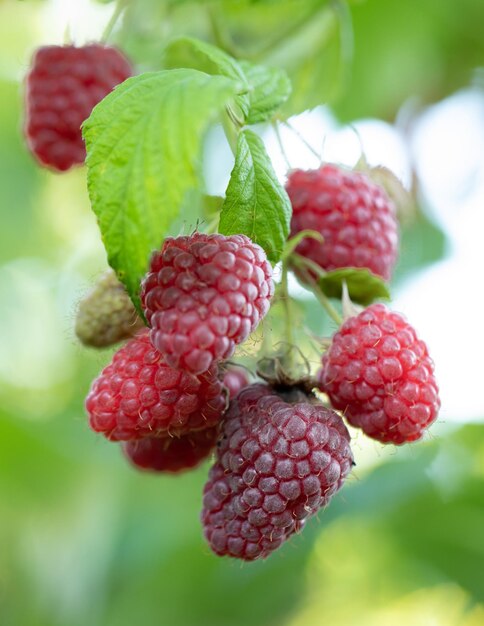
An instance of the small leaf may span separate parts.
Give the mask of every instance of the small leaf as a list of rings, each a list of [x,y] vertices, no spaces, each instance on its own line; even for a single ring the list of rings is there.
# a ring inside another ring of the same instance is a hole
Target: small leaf
[[[179,37],[168,44],[164,52],[164,64],[168,69],[179,68],[189,68],[202,71],[208,74],[225,76],[239,82],[248,92],[249,88],[245,74],[240,64],[232,57],[219,48],[206,42],[190,37]],[[240,109],[243,119],[239,119],[239,125],[243,125],[249,113],[250,97],[248,93],[236,96],[235,101]]]
[[[380,278],[365,268],[358,268],[348,267],[327,272],[327,274],[319,279],[319,285],[322,290],[328,297],[341,298],[343,291],[343,282],[346,283],[351,300],[360,304],[368,305],[378,298],[386,299],[390,299],[390,295],[387,284]]]
[[[147,73],[128,79],[97,105],[83,127],[87,150],[88,186],[92,206],[97,218],[110,264],[116,271],[138,310],[140,281],[147,269],[151,252],[160,246],[165,235],[178,232],[183,224],[194,227],[197,217],[187,210],[198,203],[191,203],[194,193],[200,195],[199,154],[204,133],[208,124],[237,89],[237,83],[222,76],[212,76],[190,69]]]
[[[238,140],[236,157],[220,218],[219,232],[226,235],[237,234],[244,234],[263,247],[272,263],[276,263],[281,257],[290,228],[291,206],[288,196],[274,173],[271,162],[260,137],[250,130],[240,132]]]
[[[291,94],[291,83],[285,71],[281,69],[267,67],[260,65],[256,65],[246,62],[242,62],[241,65],[247,78],[250,88],[250,108],[247,120],[247,124],[255,124],[269,120],[277,110],[281,107]]]

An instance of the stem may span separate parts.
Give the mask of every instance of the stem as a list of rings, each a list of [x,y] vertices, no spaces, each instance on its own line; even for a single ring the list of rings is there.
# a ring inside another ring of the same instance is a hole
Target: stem
[[[272,53],[282,44],[283,44],[300,30],[313,21],[320,12],[326,12],[333,9],[327,6],[322,7],[319,3],[314,7],[304,16],[298,21],[291,23],[286,29],[264,45],[251,54],[245,56],[259,62],[265,57]]]
[[[236,58],[240,56],[239,52],[235,47],[228,34],[223,27],[214,9],[214,7],[209,5],[207,8],[207,12],[209,20],[213,38],[217,46],[232,56]]]
[[[239,135],[238,128],[239,128],[236,122],[231,114],[230,109],[226,108],[225,113],[222,118],[222,124],[224,131],[226,137],[234,157],[236,157],[237,153],[238,135]]]
[[[322,155],[317,152],[315,148],[313,148],[297,129],[287,120],[284,120],[284,124],[294,133],[310,152],[318,159],[319,163],[323,162],[322,161]]]
[[[281,153],[288,169],[289,170],[293,169],[285,151],[280,133],[279,126],[277,121],[274,121],[272,124],[276,137]]]
[[[66,25],[64,32],[64,36],[63,41],[64,39],[64,45],[72,45],[74,41],[73,38],[72,31],[72,27],[71,20],[69,19]]]
[[[114,9],[113,13],[104,30],[100,40],[102,43],[106,43],[111,35],[114,28],[120,17],[129,4],[129,0],[118,0]]]
[[[288,270],[287,263],[283,263],[281,281],[280,294],[283,304],[285,312],[285,318],[286,338],[290,348],[289,352],[291,353],[291,348],[294,344],[293,321],[291,307],[291,300],[288,287]]]
[[[271,317],[272,316],[268,315],[263,318],[261,323],[262,329],[262,342],[260,351],[263,357],[271,354],[272,349],[271,340],[272,330],[269,324]]]
[[[313,262],[309,263],[309,260],[302,257],[300,255],[294,254],[292,258],[297,266],[305,281],[309,286],[313,294],[323,307],[331,319],[339,326],[343,323],[343,319],[324,293],[320,289],[316,281],[312,276],[310,272],[307,268],[312,266]],[[323,273],[325,271],[318,268]]]
[[[315,296],[331,318],[339,327],[343,322],[343,320],[336,309],[332,305],[329,300],[324,294],[317,286],[317,285],[311,282],[311,290]]]
[[[305,257],[297,253],[292,253],[292,260],[295,261],[298,266],[303,266],[303,268],[309,269],[319,276],[322,277],[326,276],[326,271],[323,269],[316,263],[311,259]]]

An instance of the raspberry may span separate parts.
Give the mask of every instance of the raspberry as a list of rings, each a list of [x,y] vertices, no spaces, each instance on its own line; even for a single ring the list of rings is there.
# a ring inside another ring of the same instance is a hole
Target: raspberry
[[[132,75],[132,69],[126,58],[116,49],[95,44],[82,47],[69,46],[50,46],[38,48],[34,56],[32,66],[26,80],[26,116],[25,133],[30,150],[43,165],[49,166],[58,171],[66,171],[74,165],[83,163],[86,155],[81,132],[81,125],[89,116],[94,106],[104,98],[114,87]]]
[[[415,330],[401,315],[390,311],[383,304],[373,304],[358,315],[348,319],[334,336],[330,348],[323,356],[323,367],[319,374],[320,388],[327,393],[334,407],[343,411],[350,424],[360,428],[369,436],[382,442],[400,444],[417,440],[422,437],[424,430],[436,419],[440,405],[433,365],[424,342],[418,339]]]
[[[300,391],[279,392],[265,384],[254,384],[244,388],[231,403],[222,426],[223,437],[220,441],[215,464],[212,468],[204,492],[202,519],[205,536],[214,552],[246,560],[265,558],[295,532],[302,528],[307,518],[318,511],[342,485],[353,463],[348,431],[339,416],[314,398]]]
[[[110,270],[101,276],[94,286],[81,301],[77,312],[75,330],[77,336],[84,345],[95,347],[106,347],[133,336],[144,326],[123,286],[119,281],[113,271]]]
[[[179,438],[173,437],[148,437],[141,440],[129,441],[123,444],[123,450],[130,461],[136,468],[158,472],[166,472],[175,473],[195,467],[211,453],[216,443],[218,435],[218,426],[190,433]]]
[[[229,398],[232,399],[238,394],[241,389],[246,387],[249,383],[249,378],[247,374],[246,370],[240,367],[231,367],[223,374],[223,382],[224,386],[228,389],[229,394]]]
[[[318,169],[310,171],[296,170],[289,175],[286,187],[293,209],[291,237],[306,229],[320,233],[324,239],[323,243],[313,238],[304,238],[296,249],[297,253],[311,260],[325,270],[332,270],[345,267],[367,268],[384,279],[389,281],[397,257],[398,247],[397,223],[393,204],[382,187],[375,184],[363,173],[345,170],[333,165],[324,165]]]
[[[161,250],[153,255],[149,271],[143,282],[141,297],[146,318],[152,327],[151,342],[165,357],[167,364],[199,375],[207,370],[216,362],[231,357],[236,345],[243,342],[267,313],[274,290],[271,267],[263,250],[244,235],[225,236],[218,234],[208,235],[196,233],[190,236],[166,239]]]
[[[138,439],[148,436],[171,435],[179,436],[218,424],[226,405],[226,393],[216,371],[210,370],[200,377],[169,367],[161,354],[154,349],[150,342],[148,330],[141,332],[115,353],[112,361],[94,382],[86,400],[86,406],[92,430],[101,432],[112,441]]]

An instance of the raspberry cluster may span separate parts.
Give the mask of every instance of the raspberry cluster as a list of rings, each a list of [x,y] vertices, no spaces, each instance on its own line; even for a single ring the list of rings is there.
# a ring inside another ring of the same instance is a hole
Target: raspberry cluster
[[[398,248],[398,231],[394,206],[384,189],[374,183],[364,173],[346,170],[333,164],[327,164],[314,171],[295,170],[290,173],[286,187],[293,209],[291,225],[291,237],[305,230],[312,230],[323,236],[323,242],[306,236],[295,249],[297,253],[309,259],[326,271],[346,267],[366,268],[386,280],[390,279],[397,258]]]
[[[140,286],[140,316],[114,272],[108,272],[79,304],[75,333],[86,346],[105,347],[126,340],[92,384],[85,403],[91,429],[119,445],[129,463],[139,470],[175,474],[195,467],[217,450],[204,490],[202,520],[205,537],[214,554],[250,561],[268,557],[322,508],[343,485],[354,463],[345,420],[378,441],[400,444],[417,440],[436,418],[440,405],[433,367],[427,348],[402,316],[377,303],[343,322],[323,356],[320,373],[301,377],[291,357],[265,357],[267,368],[258,369],[258,381],[251,383],[246,371],[228,361],[268,313],[274,293],[273,270],[263,249],[244,234],[225,235],[196,232],[188,236],[168,237],[147,263],[148,270]],[[313,234],[288,243],[281,256],[282,270],[277,300],[285,305],[287,343],[300,328],[294,324],[287,278],[290,269],[313,290],[325,288],[316,278],[334,269],[349,268],[345,275],[357,274],[360,289],[369,276],[350,268],[365,268],[374,274],[371,284],[390,279],[399,252],[396,210],[385,190],[364,174],[326,163],[314,171],[290,171],[286,187],[293,211],[290,238],[312,230]],[[40,164],[61,172],[84,162],[86,154],[80,127],[96,105],[133,71],[120,51],[98,43],[84,46],[49,46],[38,49],[27,77],[25,133],[29,147]],[[116,258],[119,276],[130,274],[128,254],[114,255],[108,249],[108,258]],[[339,316],[322,292],[316,294],[336,322]],[[133,228],[142,234],[154,221],[139,219]],[[113,172],[120,164],[120,158],[105,164]],[[270,344],[271,323],[267,325],[264,348]],[[270,205],[277,222],[274,193]],[[255,345],[246,352],[252,357]]]
[[[243,342],[267,311],[273,294],[272,269],[262,249],[245,236],[195,235],[166,240],[161,251],[153,255],[150,268],[142,287],[142,302],[150,327],[140,331],[115,353],[111,362],[92,384],[85,403],[91,428],[112,441],[122,441],[126,457],[138,468],[161,472],[177,472],[194,467],[210,455],[215,445],[228,401],[250,382],[244,369],[224,363],[237,343]],[[130,304],[123,313],[126,295],[113,273],[109,273],[83,301],[77,322],[77,329],[88,329],[91,345],[104,346],[127,330],[125,322],[135,312]],[[174,358],[178,350],[183,357]]]
[[[245,235],[195,234],[166,239],[160,250],[153,254],[140,291],[142,309],[148,326],[129,339],[93,383],[86,402],[91,429],[120,444],[127,459],[136,469],[173,474],[195,467],[217,450],[204,490],[202,522],[205,537],[214,554],[250,561],[265,558],[306,525],[306,521],[327,504],[344,483],[354,463],[344,419],[378,441],[400,444],[417,440],[436,418],[440,404],[432,363],[427,348],[404,318],[377,303],[345,320],[322,356],[322,367],[316,377],[297,378],[277,356],[257,373],[265,382],[250,383],[247,371],[228,362],[238,344],[243,343],[269,310],[274,290],[272,269],[263,250]],[[308,272],[343,267],[362,267],[389,279],[396,257],[397,235],[393,206],[384,192],[360,174],[348,173],[332,165],[313,172],[292,172],[287,186],[294,208],[292,235],[304,229],[318,230],[325,240],[305,239],[297,246],[295,260],[309,259]],[[105,337],[120,339],[130,333],[127,319],[135,313],[113,273],[82,302],[83,328],[96,329],[91,345],[106,345]],[[326,395],[317,398],[315,389]]]
[[[76,47],[72,45],[40,47],[36,52],[26,80],[26,111],[25,132],[29,148],[41,164],[59,171],[68,170],[74,165],[83,163],[86,155],[80,127],[91,113],[92,109],[116,86],[132,75],[131,65],[120,51],[114,48],[97,44],[91,44],[81,47]]]

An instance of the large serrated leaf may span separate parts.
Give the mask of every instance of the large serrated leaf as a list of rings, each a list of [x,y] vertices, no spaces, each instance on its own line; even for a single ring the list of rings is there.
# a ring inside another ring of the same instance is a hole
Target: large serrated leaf
[[[238,136],[236,159],[227,191],[220,218],[219,232],[226,235],[237,234],[245,234],[265,250],[269,259],[274,263],[280,260],[289,231],[291,215],[291,206],[288,196],[274,173],[271,162],[260,137],[250,130],[244,130]]]
[[[351,300],[362,305],[367,305],[371,303],[376,299],[390,299],[390,294],[386,283],[380,278],[365,268],[358,268],[348,267],[327,272],[327,274],[319,279],[319,285],[323,292],[329,297],[340,298],[342,295],[343,282],[346,282]]]
[[[250,108],[247,120],[248,125],[263,122],[269,120],[272,116],[284,103],[288,98],[291,93],[291,83],[285,71],[281,69],[252,64],[248,62],[242,62],[241,65],[247,78],[250,88]]]
[[[199,70],[212,75],[222,75],[237,81],[248,90],[249,89],[244,71],[236,60],[219,48],[208,43],[191,37],[179,37],[168,44],[164,52],[164,66],[170,69],[179,68],[189,68]],[[243,125],[249,113],[250,99],[248,92],[237,96],[235,100],[240,109],[243,119],[239,120]]]
[[[93,209],[97,217],[109,262],[125,285],[135,305],[139,308],[139,285],[148,265],[151,252],[160,246],[163,239],[175,226],[180,227],[180,218],[193,225],[196,218],[189,214],[181,215],[183,205],[199,188],[199,156],[203,135],[207,126],[227,100],[236,93],[237,83],[225,77],[213,76],[191,69],[148,73],[128,79],[96,106],[83,128],[87,148],[88,188]]]

